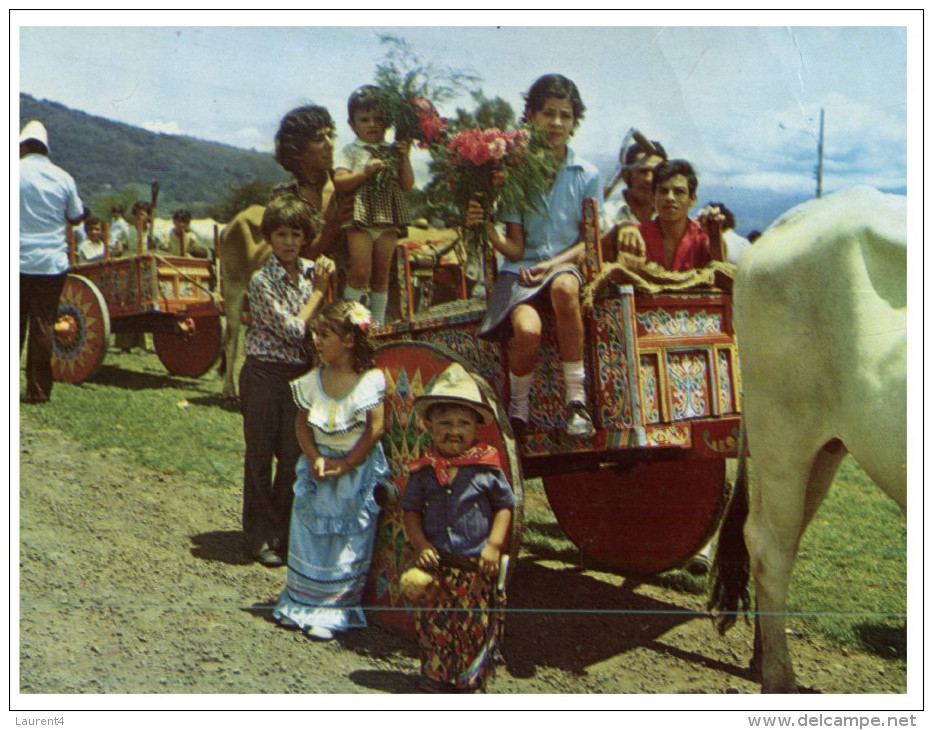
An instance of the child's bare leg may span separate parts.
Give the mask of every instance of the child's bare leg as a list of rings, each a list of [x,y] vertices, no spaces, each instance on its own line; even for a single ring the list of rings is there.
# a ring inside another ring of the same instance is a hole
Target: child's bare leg
[[[347,232],[347,240],[349,264],[348,280],[344,290],[344,299],[356,301],[362,301],[370,284],[372,269],[373,242],[369,233],[364,230],[352,229]]]
[[[579,280],[571,274],[562,274],[555,277],[550,287],[550,296],[556,319],[558,347],[561,360],[565,362],[569,362],[582,360],[583,350],[583,330],[582,313],[580,305],[580,287]]]
[[[387,296],[392,258],[397,242],[397,232],[392,229],[381,234],[373,245],[372,268],[372,288],[370,306],[376,325],[384,324],[387,305]]]

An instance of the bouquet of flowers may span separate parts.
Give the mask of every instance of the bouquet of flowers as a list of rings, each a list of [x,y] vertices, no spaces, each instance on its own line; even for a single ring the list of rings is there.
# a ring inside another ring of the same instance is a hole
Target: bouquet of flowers
[[[431,169],[435,176],[427,188],[440,198],[440,203],[455,206],[464,216],[471,200],[476,200],[495,216],[504,208],[516,210],[529,210],[537,208],[542,204],[557,170],[557,161],[545,136],[539,132],[524,127],[512,130],[468,128],[454,134],[444,147],[433,147]],[[468,230],[469,257],[486,255],[488,247],[488,235],[485,225]]]
[[[404,41],[393,36],[382,36],[381,41],[390,47],[384,59],[376,68],[375,83],[387,125],[394,127],[396,140],[415,140],[422,149],[442,142],[446,133],[447,120],[440,117],[434,105],[453,98],[457,93],[479,79],[474,75],[422,63]]]
[[[436,176],[445,180],[450,201],[461,210],[465,211],[471,199],[480,200],[494,216],[503,208],[524,210],[533,209],[540,204],[555,174],[557,165],[550,146],[542,135],[525,128],[511,130],[467,128],[457,132],[447,143],[444,149],[435,154],[432,169]]]

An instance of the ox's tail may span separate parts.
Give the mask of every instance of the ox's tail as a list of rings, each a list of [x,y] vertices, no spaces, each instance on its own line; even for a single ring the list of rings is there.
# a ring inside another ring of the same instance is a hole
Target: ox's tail
[[[710,598],[707,607],[716,614],[715,622],[718,630],[722,635],[735,624],[739,612],[748,612],[750,605],[748,585],[750,572],[749,567],[749,556],[742,531],[749,511],[746,431],[743,419],[739,442],[739,455],[737,475],[730,502],[720,528],[718,542],[712,568],[713,581]]]

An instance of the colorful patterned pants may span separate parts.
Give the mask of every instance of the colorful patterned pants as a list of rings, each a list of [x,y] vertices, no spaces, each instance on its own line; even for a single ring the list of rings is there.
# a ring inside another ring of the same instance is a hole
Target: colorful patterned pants
[[[437,573],[442,587],[432,607],[419,610],[416,622],[420,653],[422,674],[432,680],[462,689],[479,689],[484,687],[487,678],[493,670],[503,627],[498,621],[494,628],[495,636],[490,636],[490,613],[492,581],[477,572],[442,565]]]

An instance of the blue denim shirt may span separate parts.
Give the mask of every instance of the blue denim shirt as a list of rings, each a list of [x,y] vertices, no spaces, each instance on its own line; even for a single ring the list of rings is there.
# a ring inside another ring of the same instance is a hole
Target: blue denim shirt
[[[556,256],[577,243],[580,238],[582,219],[582,202],[586,197],[596,198],[600,219],[603,215],[603,192],[598,169],[592,164],[580,158],[568,147],[566,156],[558,171],[547,198],[537,209],[526,211],[504,210],[499,218],[502,222],[522,224],[524,231],[525,247],[522,259],[516,263],[499,256],[499,270],[519,273],[519,266],[530,267]]]
[[[503,472],[494,466],[460,466],[456,477],[445,487],[440,486],[433,467],[427,466],[411,474],[400,503],[402,511],[421,512],[424,533],[431,544],[440,552],[465,557],[478,556],[487,542],[494,514],[504,508],[514,508],[515,497]]]

